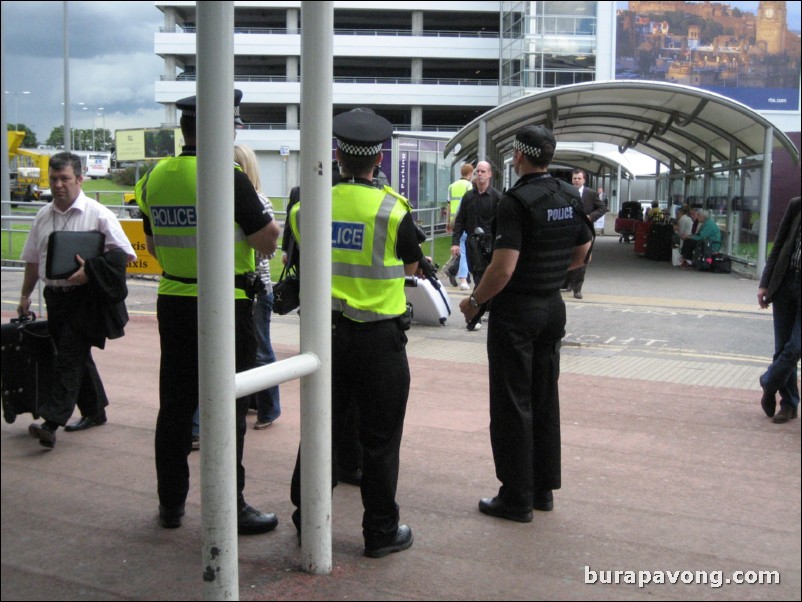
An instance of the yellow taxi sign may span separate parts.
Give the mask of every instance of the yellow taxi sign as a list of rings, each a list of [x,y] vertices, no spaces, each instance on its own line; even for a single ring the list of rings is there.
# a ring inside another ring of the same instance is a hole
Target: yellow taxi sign
[[[135,251],[137,255],[137,260],[127,263],[127,274],[142,274],[161,275],[163,270],[156,258],[151,255],[147,250],[145,239],[145,235],[142,221],[134,219],[122,219],[120,222],[124,231]]]

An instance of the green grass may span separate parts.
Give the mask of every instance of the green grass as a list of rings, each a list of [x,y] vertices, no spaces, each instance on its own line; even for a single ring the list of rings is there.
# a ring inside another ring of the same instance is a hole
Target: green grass
[[[97,200],[105,205],[123,205],[123,194],[126,192],[133,192],[132,187],[120,185],[115,183],[110,179],[84,179],[82,186],[84,193],[88,196]]]

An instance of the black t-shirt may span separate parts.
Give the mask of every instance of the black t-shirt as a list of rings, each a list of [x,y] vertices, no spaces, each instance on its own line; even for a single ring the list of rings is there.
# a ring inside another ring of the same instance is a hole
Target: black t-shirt
[[[463,232],[467,232],[469,236],[474,233],[476,228],[480,227],[489,235],[491,231],[501,193],[491,186],[486,191],[481,193],[475,188],[468,191],[463,197],[455,220],[452,238],[452,246],[459,245],[460,239]]]

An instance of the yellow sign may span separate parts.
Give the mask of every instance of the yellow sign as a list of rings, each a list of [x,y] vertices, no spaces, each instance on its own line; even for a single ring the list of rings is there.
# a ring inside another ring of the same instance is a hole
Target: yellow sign
[[[127,264],[127,274],[146,274],[161,275],[163,271],[157,259],[148,253],[146,246],[144,229],[141,220],[120,220],[123,229],[137,255],[137,260]]]
[[[134,129],[117,130],[115,133],[116,157],[118,161],[138,161],[156,159],[180,154],[184,142],[180,128],[142,128]]]

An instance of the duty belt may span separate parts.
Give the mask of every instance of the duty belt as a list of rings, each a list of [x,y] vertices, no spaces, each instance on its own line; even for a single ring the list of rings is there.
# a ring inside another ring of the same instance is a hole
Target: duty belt
[[[176,276],[163,272],[161,277],[171,280],[186,284],[198,284],[198,278],[189,278]],[[234,280],[235,288],[241,289],[245,289],[247,285],[247,280],[245,275],[235,275]]]

